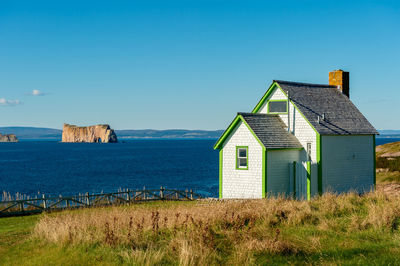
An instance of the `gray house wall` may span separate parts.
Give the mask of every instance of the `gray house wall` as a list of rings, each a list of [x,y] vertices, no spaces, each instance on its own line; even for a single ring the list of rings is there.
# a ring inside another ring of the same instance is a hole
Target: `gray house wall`
[[[358,135],[356,136],[321,136],[322,154],[322,192],[332,191],[330,192],[340,193],[354,190],[361,193],[363,192],[370,191],[374,186],[374,148],[374,135]]]
[[[267,150],[267,175],[266,179],[267,187],[267,196],[277,196],[279,195],[286,196],[290,195],[290,185],[291,181],[289,180],[290,176],[289,169],[289,164],[291,164],[295,161],[300,161],[301,157],[304,156],[305,150]]]

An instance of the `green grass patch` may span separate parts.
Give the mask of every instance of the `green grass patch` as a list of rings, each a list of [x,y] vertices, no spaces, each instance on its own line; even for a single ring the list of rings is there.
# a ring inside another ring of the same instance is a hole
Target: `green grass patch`
[[[302,265],[306,264],[325,265],[365,265],[400,264],[400,235],[399,231],[400,215],[400,196],[390,196],[377,192],[362,196],[352,194],[337,196],[328,194],[308,202],[304,202],[282,199],[235,201],[157,202],[114,207],[74,210],[56,213],[22,217],[4,218],[0,219],[0,265],[137,265],[216,265],[272,265],[287,264]]]

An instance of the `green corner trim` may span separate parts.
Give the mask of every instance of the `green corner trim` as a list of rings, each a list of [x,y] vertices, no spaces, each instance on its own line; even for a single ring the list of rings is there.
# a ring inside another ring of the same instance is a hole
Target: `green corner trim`
[[[263,146],[262,151],[262,198],[264,198],[266,197],[267,185],[267,151]]]
[[[269,100],[267,103],[267,113],[270,114],[288,114],[288,101],[286,100]],[[286,104],[286,112],[270,112],[269,110],[269,106],[270,102],[285,102]]]
[[[319,195],[322,195],[322,138],[320,134],[317,134],[317,157],[318,175],[318,191]]]
[[[249,152],[248,146],[236,146],[236,153],[235,158],[236,156],[236,162],[235,166],[236,170],[248,170],[249,167],[248,162],[249,155],[248,150]],[[246,149],[246,168],[240,168],[238,165],[238,149]]]
[[[311,162],[309,161],[307,161],[307,200],[310,200],[311,198]]]
[[[219,198],[222,199],[222,185],[223,171],[222,173],[223,169],[223,151],[222,148],[219,152]]]
[[[373,175],[374,181],[373,179],[374,189],[376,189],[376,139],[375,141],[376,136],[374,134],[373,137],[373,166],[374,164],[373,171],[374,171]]]
[[[287,97],[287,93],[281,88],[277,82],[273,82],[267,91],[263,96],[256,106],[253,110],[252,113],[257,113],[261,108],[270,95],[271,95],[275,88],[279,88],[286,97]],[[317,134],[319,134],[317,130],[314,127],[309,121],[291,100],[289,100],[290,102],[301,115],[310,126],[315,132]],[[289,108],[289,106],[286,107]]]
[[[228,127],[217,141],[215,145],[214,144],[214,149],[219,149],[221,147],[225,140],[235,128],[237,124],[240,120],[241,119],[238,114],[233,121],[232,121]]]
[[[318,132],[305,116],[303,114],[291,100],[289,99],[292,104],[295,108],[301,115],[310,126],[315,132],[316,134],[320,134]],[[278,87],[286,97],[288,97],[286,92],[278,85],[280,84],[277,84]]]
[[[242,121],[247,127],[252,134],[261,146],[261,147],[265,148],[264,144],[262,143],[256,135],[251,128],[247,123],[244,118],[240,115],[239,116]]]
[[[227,129],[218,140],[214,146],[214,149],[220,149],[223,144],[225,141],[236,127],[239,122],[241,121],[246,125],[248,129],[252,134],[261,146],[261,147],[265,147],[263,144],[255,134],[253,131],[242,116],[241,115],[237,115],[233,121],[231,123]]]
[[[257,113],[261,108],[264,105],[265,101],[271,94],[275,88],[276,86],[277,88],[277,83],[275,82],[273,82],[265,93],[262,97],[261,99],[252,111],[252,113]]]

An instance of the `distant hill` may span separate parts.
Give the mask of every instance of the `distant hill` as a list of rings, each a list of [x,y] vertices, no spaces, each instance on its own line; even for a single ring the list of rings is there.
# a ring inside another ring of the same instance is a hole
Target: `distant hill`
[[[379,134],[380,133],[382,137],[393,136],[400,136],[400,130],[379,130]]]
[[[223,130],[216,130],[212,131],[204,130],[194,130],[174,129],[162,130],[145,129],[141,130],[115,130],[117,137],[121,139],[132,138],[144,139],[149,138],[219,138],[223,132]],[[18,139],[38,139],[57,140],[61,140],[62,130],[58,129],[47,128],[31,127],[0,127],[0,133],[5,134],[15,134]],[[380,135],[378,137],[388,138],[389,137],[400,137],[400,130],[379,130]]]
[[[16,135],[18,139],[61,139],[62,131],[63,130],[47,128],[27,127],[0,127],[0,133],[7,134],[14,134]]]
[[[222,134],[224,130],[216,130],[212,131],[204,130],[194,130],[174,129],[162,130],[145,129],[141,130],[115,130],[117,137],[121,139],[132,138],[144,139],[151,138],[219,138]],[[57,140],[61,140],[62,130],[58,129],[47,128],[29,127],[0,127],[0,133],[5,134],[15,134],[18,139],[40,139]],[[378,137],[388,138],[389,137],[400,138],[400,130],[379,130],[380,135]]]
[[[121,139],[132,138],[142,139],[155,138],[213,138],[219,138],[223,131],[223,130],[208,131],[206,130],[183,130],[177,129],[163,130],[159,130],[145,129],[143,130],[115,130],[117,137]],[[7,134],[15,134],[18,139],[38,139],[57,140],[61,140],[62,130],[58,129],[45,128],[29,127],[0,127],[0,133]]]
[[[223,130],[208,131],[204,130],[182,130],[178,129],[162,130],[156,130],[146,129],[144,130],[116,130],[116,133],[119,138],[219,138],[223,132]]]

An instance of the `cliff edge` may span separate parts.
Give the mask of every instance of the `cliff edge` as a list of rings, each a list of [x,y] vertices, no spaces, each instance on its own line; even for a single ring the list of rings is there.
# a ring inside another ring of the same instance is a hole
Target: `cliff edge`
[[[18,142],[18,140],[16,136],[17,135],[12,134],[8,134],[2,135],[0,132],[0,142]]]
[[[62,142],[82,142],[95,143],[99,142],[106,143],[114,143],[118,142],[117,137],[113,129],[111,129],[109,125],[103,124],[105,125],[97,125],[85,127],[79,127],[74,125],[64,124],[63,127],[62,138]]]

